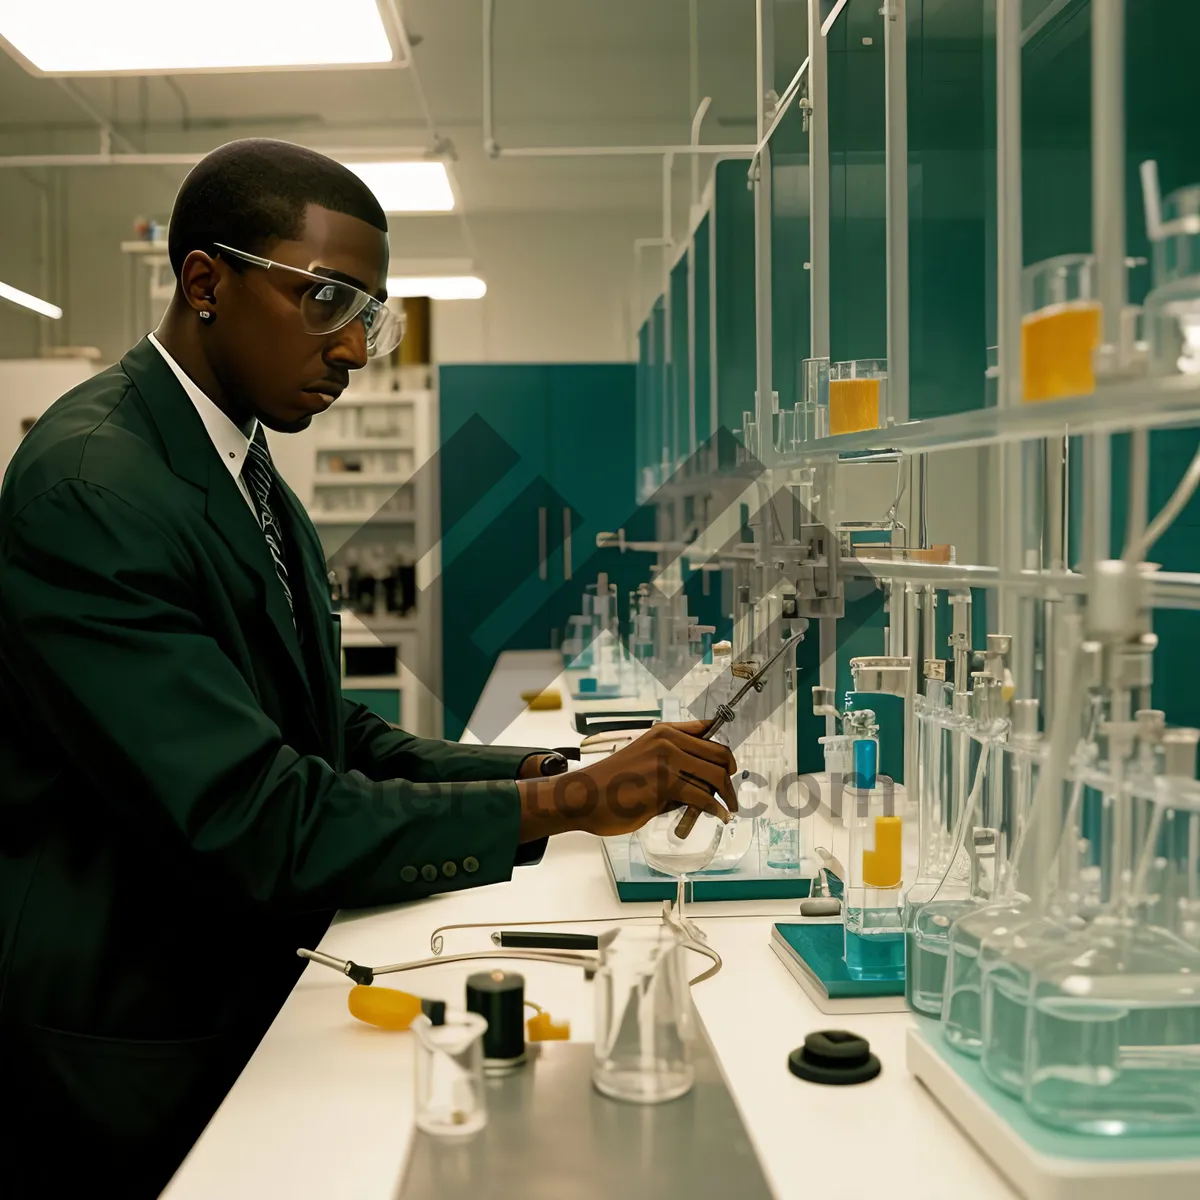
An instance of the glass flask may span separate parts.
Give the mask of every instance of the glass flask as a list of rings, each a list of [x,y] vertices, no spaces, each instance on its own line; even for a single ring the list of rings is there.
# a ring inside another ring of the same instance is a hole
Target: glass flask
[[[410,1026],[417,1039],[416,1068],[416,1126],[424,1132],[438,1137],[461,1137],[475,1133],[487,1124],[487,1115],[484,1087],[482,1039],[487,1029],[487,1020],[475,1013],[444,1014],[443,1006],[437,1005],[433,1017],[422,1015],[415,1018]]]
[[[886,385],[887,375],[887,361],[882,359],[864,359],[829,364],[829,431],[831,435],[856,432],[884,427],[887,423]]]
[[[1154,888],[1175,886],[1168,878],[1181,872],[1164,837],[1168,813],[1200,813],[1200,787],[1194,780],[1162,775],[1155,780],[1122,772],[1120,763],[1108,783],[1116,811],[1110,836],[1115,850],[1105,860],[1107,906],[1102,914],[1071,940],[1063,955],[1040,958],[1031,971],[1029,1037],[1025,1060],[1023,1100],[1032,1116],[1046,1124],[1076,1132],[1104,1136],[1200,1133],[1200,947],[1154,920],[1159,900]],[[1136,831],[1127,842],[1120,831]]]
[[[944,1038],[951,1047],[974,1057],[982,1053],[983,1026],[980,951],[986,939],[1033,918],[1027,897],[1018,891],[1017,869],[1031,824],[1034,795],[1044,752],[1037,735],[1037,702],[1026,700],[1017,702],[1013,709],[1024,730],[1012,742],[996,747],[997,769],[988,785],[1002,793],[989,805],[996,820],[999,872],[994,902],[959,918],[950,928],[942,1018]]]
[[[1200,184],[1178,189],[1161,200],[1161,217],[1150,230],[1152,243],[1153,286],[1145,301],[1145,327],[1149,350],[1151,374],[1200,374]]]
[[[906,999],[911,1008],[925,1016],[942,1017],[950,927],[955,921],[993,898],[1000,851],[998,819],[993,810],[997,788],[989,785],[989,767],[995,749],[1007,735],[1008,722],[1000,718],[977,719],[951,709],[944,682],[929,680],[926,697],[918,697],[918,795],[920,834],[920,858],[916,880],[904,898],[904,924],[906,936]]]
[[[601,950],[600,966],[596,976],[595,1055],[592,1076],[595,1088],[612,1099],[649,1105],[676,1099],[690,1091],[695,1077],[689,1048],[694,1028],[682,945],[675,930],[665,923],[656,926],[624,927]]]
[[[642,826],[635,835],[647,866],[677,879],[676,914],[681,924],[686,925],[684,898],[688,879],[706,868],[714,858],[726,824],[710,813],[700,812],[693,828],[682,839],[676,835],[676,830],[686,810],[676,808],[663,812]]]
[[[1094,256],[1086,254],[1061,255],[1025,268],[1022,273],[1023,308],[1022,335],[1022,399],[1028,403],[1091,394],[1096,389],[1092,354],[1100,345],[1102,332],[1100,303],[1097,297]]]

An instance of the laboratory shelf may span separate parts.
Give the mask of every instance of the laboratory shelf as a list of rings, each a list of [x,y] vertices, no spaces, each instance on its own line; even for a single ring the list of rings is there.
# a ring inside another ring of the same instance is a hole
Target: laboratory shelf
[[[349,511],[345,512],[314,512],[309,515],[314,525],[322,526],[352,525],[358,527],[366,524],[395,525],[401,524],[414,525],[417,517],[411,512],[400,513],[377,511]]]
[[[770,467],[801,467],[820,460],[842,459],[842,455],[894,451],[910,454],[1049,437],[1057,435],[1108,432],[1200,424],[1200,377],[1175,376],[1124,381],[1103,386],[1093,395],[1007,408],[986,408],[888,427],[810,441],[798,452],[772,460]]]
[[[373,473],[348,471],[317,473],[313,477],[313,487],[377,486],[394,486],[398,488],[411,482],[413,474],[402,472],[377,472]]]
[[[352,438],[321,438],[314,443],[314,449],[323,452],[341,451],[404,450],[416,450],[416,443],[414,438],[357,436]]]

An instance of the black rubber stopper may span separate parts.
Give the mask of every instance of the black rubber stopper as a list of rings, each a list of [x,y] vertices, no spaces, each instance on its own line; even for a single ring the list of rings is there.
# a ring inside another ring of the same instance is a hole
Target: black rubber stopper
[[[439,1000],[421,999],[422,1012],[434,1026],[440,1026],[445,1024],[445,1003]]]
[[[829,1085],[850,1085],[866,1082],[880,1075],[881,1067],[879,1059],[871,1053],[868,1040],[847,1031],[829,1030],[808,1034],[804,1046],[792,1051],[788,1060],[789,1071],[805,1081]]]
[[[483,1040],[484,1060],[511,1060],[520,1058],[525,1052],[524,1001],[524,979],[520,974],[497,970],[472,974],[466,983],[466,1006],[469,1011],[483,1016],[489,1024]]]

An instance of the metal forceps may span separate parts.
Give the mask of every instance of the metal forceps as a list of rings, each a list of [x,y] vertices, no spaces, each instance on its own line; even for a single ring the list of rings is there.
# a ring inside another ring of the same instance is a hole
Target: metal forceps
[[[735,719],[735,710],[742,700],[752,691],[761,692],[764,686],[764,678],[772,666],[804,636],[802,631],[788,637],[777,651],[754,673],[728,702],[718,705],[715,715],[709,727],[702,736],[702,740],[712,740],[714,734]],[[681,839],[687,838],[700,816],[700,809],[689,807],[682,815],[674,830],[674,837]]]

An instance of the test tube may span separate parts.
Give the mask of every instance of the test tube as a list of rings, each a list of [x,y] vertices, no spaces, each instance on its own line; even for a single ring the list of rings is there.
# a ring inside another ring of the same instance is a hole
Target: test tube
[[[776,441],[776,451],[782,455],[789,455],[794,451],[796,439],[796,412],[794,408],[781,410],[778,415],[778,425]]]
[[[803,361],[801,368],[801,396],[805,414],[804,423],[808,431],[807,441],[829,436],[829,391],[830,363],[828,358],[811,358]]]

